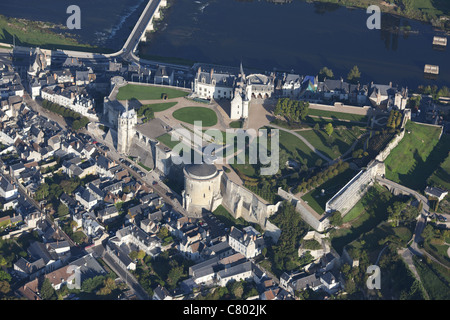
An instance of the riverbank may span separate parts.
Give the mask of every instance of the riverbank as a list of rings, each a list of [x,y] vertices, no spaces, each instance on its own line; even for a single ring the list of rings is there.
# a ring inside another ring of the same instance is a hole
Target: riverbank
[[[66,26],[53,24],[48,22],[26,20],[26,19],[11,18],[1,15],[0,16],[0,42],[11,44],[15,41],[16,45],[24,46],[43,47],[41,48],[52,49],[75,50],[90,52],[103,52],[108,53],[113,51],[111,49],[101,48],[84,43],[65,33]]]
[[[450,2],[442,0],[441,1],[425,0],[417,1],[395,0],[312,0],[301,0],[310,3],[315,3],[317,7],[317,10],[323,13],[336,10],[337,7],[343,6],[349,8],[359,8],[366,9],[371,5],[378,5],[383,13],[387,13],[406,18],[423,22],[429,23],[435,27],[447,32],[450,32]]]

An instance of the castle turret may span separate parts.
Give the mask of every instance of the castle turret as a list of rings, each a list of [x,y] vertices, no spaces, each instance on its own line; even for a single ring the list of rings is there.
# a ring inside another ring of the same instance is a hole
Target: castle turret
[[[134,109],[128,110],[128,100],[126,103],[126,110],[119,116],[118,121],[118,141],[117,148],[120,153],[128,153],[129,149],[132,142],[132,139],[136,133],[135,127],[137,123],[137,115]]]

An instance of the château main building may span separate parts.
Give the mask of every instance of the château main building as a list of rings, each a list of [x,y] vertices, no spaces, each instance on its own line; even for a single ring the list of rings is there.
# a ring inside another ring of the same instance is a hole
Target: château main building
[[[253,98],[270,98],[274,92],[274,85],[275,79],[274,75],[252,74],[246,76],[244,72],[242,64],[237,75],[229,71],[216,70],[213,68],[206,70],[199,67],[194,82],[193,92],[196,96],[202,99],[213,100],[217,100],[226,99],[231,101],[230,118],[234,120],[248,118],[250,101]]]

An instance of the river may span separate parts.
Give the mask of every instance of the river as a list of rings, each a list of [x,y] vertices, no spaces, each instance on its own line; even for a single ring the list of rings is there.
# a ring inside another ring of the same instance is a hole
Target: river
[[[275,70],[292,71],[305,75],[316,74],[324,66],[331,68],[336,76],[345,78],[352,66],[357,64],[362,74],[361,82],[392,83],[413,88],[420,84],[450,85],[450,61],[449,48],[445,52],[432,49],[432,39],[436,33],[430,25],[382,13],[382,30],[369,30],[366,26],[366,21],[369,16],[364,10],[347,8],[335,5],[295,1],[281,5],[265,1],[207,0],[196,1],[188,0],[173,0],[173,4],[167,11],[159,29],[146,44],[141,46],[141,52],[148,55],[165,56],[222,65],[237,66],[242,61],[244,66],[266,70]],[[440,77],[434,81],[423,79],[424,64],[440,65]],[[389,31],[404,25],[410,25],[412,32],[404,35]]]
[[[143,10],[148,1],[144,0],[38,0],[19,0],[15,1],[9,0],[7,1],[0,1],[0,14],[10,17],[49,22],[59,25],[66,25],[67,18],[71,15],[66,13],[67,8],[71,5],[79,5],[81,12],[81,30],[63,30],[62,32],[68,32],[80,42],[111,49],[118,50],[122,47]]]

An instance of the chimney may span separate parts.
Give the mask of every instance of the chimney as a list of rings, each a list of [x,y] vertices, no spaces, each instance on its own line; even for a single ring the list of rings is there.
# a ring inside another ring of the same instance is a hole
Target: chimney
[[[212,78],[214,73],[214,69],[212,68],[211,67],[210,76],[212,80]]]

